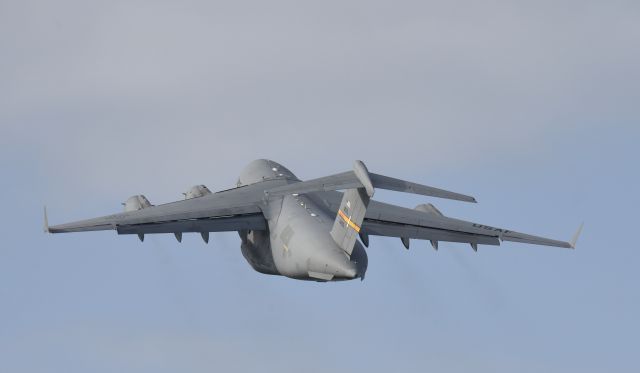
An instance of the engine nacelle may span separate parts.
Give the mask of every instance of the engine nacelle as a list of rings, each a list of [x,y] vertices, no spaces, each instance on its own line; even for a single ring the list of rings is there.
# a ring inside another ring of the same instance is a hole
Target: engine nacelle
[[[126,202],[122,203],[125,212],[136,211],[153,206],[149,201],[144,195],[136,195],[127,199]]]
[[[429,203],[427,204],[423,204],[416,206],[415,210],[437,216],[444,216],[433,204]],[[435,240],[431,240],[430,242],[433,248],[437,251],[439,246],[439,242]],[[408,243],[404,246],[408,248]],[[474,250],[476,250],[475,247]],[[404,244],[404,239],[403,242]]]
[[[213,193],[204,185],[196,185],[191,188],[188,192],[184,193],[185,199],[189,199],[201,197]]]
[[[433,204],[429,203],[427,204],[423,204],[416,206],[415,210],[416,210],[434,215],[439,216],[444,216]]]

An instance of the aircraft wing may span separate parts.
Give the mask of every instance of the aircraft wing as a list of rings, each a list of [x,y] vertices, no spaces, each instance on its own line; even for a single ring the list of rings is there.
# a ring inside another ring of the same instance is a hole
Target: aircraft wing
[[[574,248],[581,229],[576,233],[572,242],[560,241],[513,231],[451,218],[444,216],[431,205],[431,209],[414,210],[375,201],[371,201],[363,222],[362,231],[367,235],[389,236],[402,238],[407,247],[410,238],[430,240],[436,250],[438,241],[469,243],[476,250],[478,244],[491,245],[500,245],[500,241],[511,241],[531,244],[569,248]]]
[[[202,233],[211,232],[247,230],[266,230],[266,223],[260,206],[263,196],[262,189],[250,186],[246,186],[199,197],[156,206],[151,206],[135,211],[126,212],[49,227],[45,210],[45,230],[50,233],[59,233],[110,230],[116,230],[118,234],[135,234],[142,235],[152,233],[167,233],[198,232]]]

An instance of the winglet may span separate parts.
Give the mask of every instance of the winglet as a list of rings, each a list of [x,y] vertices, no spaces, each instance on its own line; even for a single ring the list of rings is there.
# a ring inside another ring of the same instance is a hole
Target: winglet
[[[50,233],[48,220],[47,209],[45,205],[44,207],[44,222],[43,229],[45,233]]]
[[[584,223],[581,223],[581,224],[576,232],[573,237],[571,242],[570,243],[572,249],[575,249],[577,241],[580,235],[584,225]]]

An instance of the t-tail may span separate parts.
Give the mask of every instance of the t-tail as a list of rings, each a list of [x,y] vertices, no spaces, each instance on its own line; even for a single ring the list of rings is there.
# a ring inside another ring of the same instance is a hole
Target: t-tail
[[[361,227],[365,217],[366,212],[370,199],[374,193],[374,188],[369,176],[369,173],[365,165],[360,161],[356,161],[354,165],[354,173],[363,187],[348,189],[345,191],[332,229],[330,233],[335,242],[347,253],[351,255],[358,235],[361,231]]]

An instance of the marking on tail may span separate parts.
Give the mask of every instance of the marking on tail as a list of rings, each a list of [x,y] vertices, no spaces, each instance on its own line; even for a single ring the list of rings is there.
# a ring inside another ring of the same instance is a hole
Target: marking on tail
[[[340,217],[341,217],[346,224],[358,233],[360,233],[361,227],[356,224],[352,221],[351,222],[351,217],[347,217],[347,216],[342,210],[338,210],[338,213]]]

